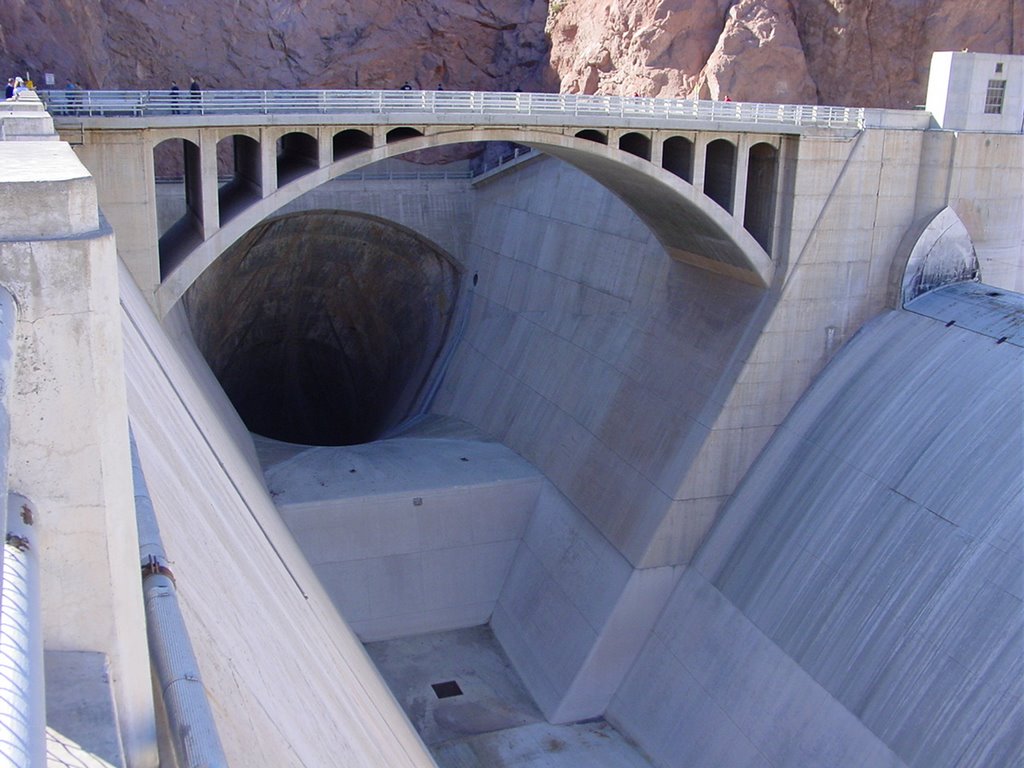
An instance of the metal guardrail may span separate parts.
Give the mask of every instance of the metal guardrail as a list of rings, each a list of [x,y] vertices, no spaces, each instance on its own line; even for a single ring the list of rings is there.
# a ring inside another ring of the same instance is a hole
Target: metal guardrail
[[[569,94],[445,91],[279,90],[209,90],[200,92],[63,90],[38,92],[53,116],[106,117],[148,117],[224,115],[340,115],[426,114],[448,116],[605,117],[611,119],[645,119],[654,123],[676,121],[710,121],[799,126],[864,127],[864,108],[659,98]]]

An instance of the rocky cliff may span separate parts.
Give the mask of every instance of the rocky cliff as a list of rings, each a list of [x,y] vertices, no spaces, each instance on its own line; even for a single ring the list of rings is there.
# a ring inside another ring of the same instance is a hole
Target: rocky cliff
[[[938,50],[970,50],[1000,53],[1024,53],[1024,6],[1020,0],[693,0],[552,0],[549,27],[552,42],[551,61],[555,80],[564,91],[656,96],[693,96],[749,101],[829,104],[907,108],[924,102],[931,52]]]
[[[195,75],[206,88],[396,88],[406,81],[418,88],[555,90],[655,96],[693,96],[739,100],[907,107],[923,103],[931,51],[968,49],[993,52],[1024,53],[1024,7],[1021,0],[553,0],[506,0],[236,0],[220,3],[169,4],[132,0],[6,0],[0,7],[0,65],[9,72],[53,72],[60,88],[68,77],[99,88],[161,88]]]
[[[186,88],[192,75],[206,88],[396,88],[409,80],[413,87],[488,90],[536,89],[541,69],[547,66],[548,47],[544,29],[548,9],[546,0],[341,0],[236,0],[214,3],[157,3],[138,0],[5,0],[0,6],[0,65],[10,73],[28,70],[41,82],[41,72],[54,72],[59,88],[70,78],[92,88],[165,88],[173,81]]]

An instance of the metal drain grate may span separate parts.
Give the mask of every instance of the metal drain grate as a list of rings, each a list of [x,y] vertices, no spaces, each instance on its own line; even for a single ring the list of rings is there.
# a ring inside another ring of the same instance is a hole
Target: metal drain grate
[[[456,681],[453,680],[449,681],[430,684],[438,699],[460,696],[464,693]]]

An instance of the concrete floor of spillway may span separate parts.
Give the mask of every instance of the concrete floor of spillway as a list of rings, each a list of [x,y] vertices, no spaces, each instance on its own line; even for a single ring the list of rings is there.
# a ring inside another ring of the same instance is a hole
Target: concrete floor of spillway
[[[651,768],[652,763],[612,725],[601,719],[566,725],[549,725],[534,703],[487,625],[371,643],[365,645],[372,659],[441,768],[518,768],[524,766],[540,768]]]

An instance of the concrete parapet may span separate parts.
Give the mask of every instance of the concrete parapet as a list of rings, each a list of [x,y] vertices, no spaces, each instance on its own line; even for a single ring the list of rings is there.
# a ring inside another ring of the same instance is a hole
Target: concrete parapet
[[[0,219],[0,240],[33,240],[70,237],[96,231],[99,225],[96,188],[90,175],[67,144],[59,142],[0,142],[0,209],[5,213]]]
[[[58,139],[51,116],[47,113],[35,92],[27,91],[17,97],[0,102],[0,141],[57,141]]]

